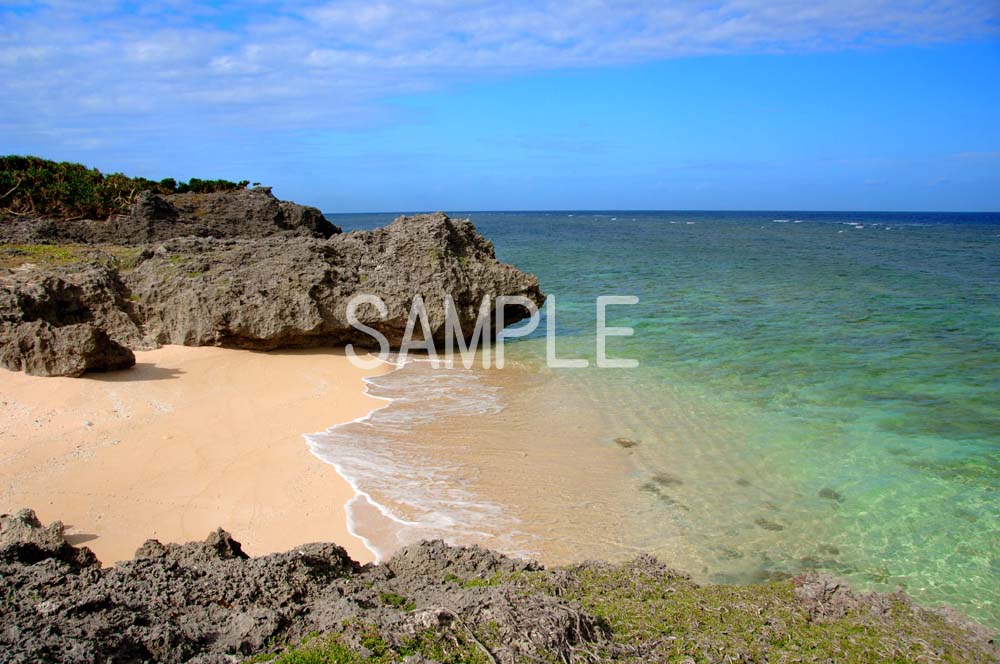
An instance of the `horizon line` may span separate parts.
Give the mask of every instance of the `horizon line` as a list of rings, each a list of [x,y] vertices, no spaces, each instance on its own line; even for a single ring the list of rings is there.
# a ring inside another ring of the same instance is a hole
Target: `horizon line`
[[[773,213],[788,214],[792,213],[821,214],[833,213],[841,214],[937,214],[978,215],[1000,215],[1000,210],[901,210],[879,209],[773,209],[764,208],[756,209],[728,208],[706,209],[690,208],[608,208],[494,209],[471,209],[453,208],[452,213],[474,214],[483,213],[635,213]],[[427,209],[421,210],[342,211],[338,212],[321,211],[323,215],[375,215],[394,214],[405,215],[442,213],[449,214],[446,209]]]

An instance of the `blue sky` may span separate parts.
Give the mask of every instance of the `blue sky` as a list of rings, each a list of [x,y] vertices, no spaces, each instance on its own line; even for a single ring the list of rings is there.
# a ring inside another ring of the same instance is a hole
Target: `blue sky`
[[[120,3],[107,0],[31,2],[0,1],[0,153],[32,154],[155,178],[224,177],[270,183],[277,194],[333,212],[504,209],[715,209],[1000,210],[1000,4],[995,0],[844,0],[824,3],[752,0],[638,2],[322,2]]]

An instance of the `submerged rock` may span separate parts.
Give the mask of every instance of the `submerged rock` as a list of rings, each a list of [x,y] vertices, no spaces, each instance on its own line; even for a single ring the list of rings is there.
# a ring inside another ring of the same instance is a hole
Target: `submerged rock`
[[[754,524],[766,530],[773,531],[781,531],[785,529],[785,526],[779,523],[770,520],[765,518],[758,518],[754,520]]]
[[[682,485],[684,484],[683,480],[678,477],[662,472],[654,474],[651,478],[651,481],[660,486],[665,487],[670,487]]]
[[[825,487],[819,490],[818,495],[821,498],[838,502],[842,502],[844,499],[843,495],[833,489],[828,487]]]

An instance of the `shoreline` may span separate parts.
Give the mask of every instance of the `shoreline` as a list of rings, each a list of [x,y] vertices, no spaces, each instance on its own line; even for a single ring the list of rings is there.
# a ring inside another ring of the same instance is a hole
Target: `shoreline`
[[[350,508],[353,503],[362,498],[377,506],[386,517],[395,518],[378,503],[345,472],[341,464],[323,459],[312,436],[327,434],[339,428],[370,420],[376,412],[392,405],[395,399],[373,395],[370,390],[372,376],[384,375],[400,369],[406,365],[400,365],[381,359],[382,365],[376,372],[362,376],[363,393],[368,397],[383,402],[362,415],[351,420],[334,424],[321,431],[301,434],[311,455],[322,464],[332,467],[342,482],[348,485],[353,492],[351,498],[344,503],[344,517],[346,530],[352,537],[361,542],[370,555],[360,562],[372,562],[379,563],[383,561],[383,557],[368,537],[360,534]]]
[[[86,375],[82,378],[39,378],[16,372],[0,372],[0,487],[0,512],[11,513],[28,506],[44,520],[64,519],[69,541],[90,547],[105,565],[128,559],[148,537],[166,543],[199,540],[222,524],[253,556],[282,551],[313,541],[337,541],[354,559],[367,563],[376,557],[349,523],[347,505],[358,492],[332,465],[313,455],[305,432],[326,430],[364,419],[387,403],[368,393],[365,378],[392,371],[392,364],[365,371],[351,365],[341,349],[311,349],[262,352],[212,347],[165,346],[157,350],[136,352],[137,366],[126,371]]]

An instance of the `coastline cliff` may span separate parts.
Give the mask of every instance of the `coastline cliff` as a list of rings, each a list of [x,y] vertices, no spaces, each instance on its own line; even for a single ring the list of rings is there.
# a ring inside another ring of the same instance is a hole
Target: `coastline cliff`
[[[442,213],[400,217],[385,228],[344,234],[316,209],[276,199],[267,187],[204,193],[138,193],[128,213],[104,220],[50,219],[7,215],[0,224],[0,366],[42,376],[77,376],[87,371],[123,369],[134,364],[133,351],[171,344],[195,346],[212,345],[263,350],[305,346],[371,345],[373,339],[349,325],[345,308],[353,296],[364,293],[382,298],[388,310],[384,317],[370,307],[359,309],[359,321],[384,334],[393,347],[400,345],[413,297],[422,294],[434,337],[445,334],[445,295],[453,297],[462,329],[474,327],[483,296],[520,295],[539,305],[544,301],[537,279],[497,260],[491,243],[481,236],[469,220],[454,220]],[[517,306],[505,316],[510,324],[528,314]]]

